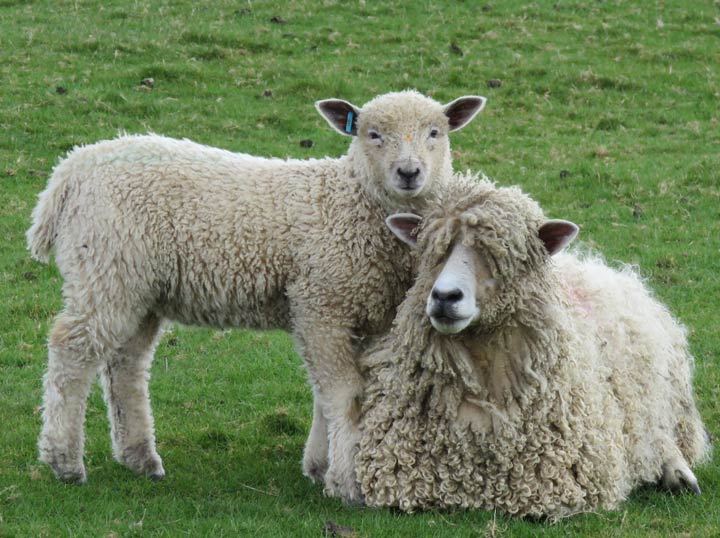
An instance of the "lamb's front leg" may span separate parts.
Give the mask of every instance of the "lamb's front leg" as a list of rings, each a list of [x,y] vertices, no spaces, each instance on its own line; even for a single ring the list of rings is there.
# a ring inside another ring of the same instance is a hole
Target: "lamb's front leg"
[[[315,407],[320,410],[327,423],[328,467],[324,477],[325,490],[328,495],[341,497],[346,503],[359,503],[363,501],[354,471],[354,459],[359,439],[359,402],[362,392],[362,378],[356,367],[352,339],[352,332],[348,327],[329,326],[324,322],[311,323],[307,318],[296,324],[296,337],[300,352],[306,363],[316,399]],[[317,442],[312,433],[309,442]]]
[[[332,414],[328,421],[328,470],[325,476],[325,491],[328,495],[342,498],[346,503],[355,504],[365,504],[356,476],[354,463],[360,440],[359,424],[360,406],[360,394],[355,390],[348,387],[340,389],[338,396],[329,399],[329,405],[323,402]]]
[[[314,482],[319,483],[323,483],[328,466],[328,438],[327,423],[315,389],[313,392],[314,397],[313,414],[311,429],[305,447],[303,458],[303,473]]]

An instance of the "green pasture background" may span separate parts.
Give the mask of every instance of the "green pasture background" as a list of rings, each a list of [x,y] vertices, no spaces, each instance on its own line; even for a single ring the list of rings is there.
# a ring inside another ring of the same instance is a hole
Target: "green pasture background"
[[[23,241],[32,208],[56,161],[72,147],[125,133],[154,132],[257,155],[300,158],[342,155],[349,141],[330,130],[312,106],[317,98],[340,97],[360,105],[380,93],[412,87],[444,103],[463,94],[487,95],[487,107],[473,123],[451,136],[456,167],[482,170],[502,184],[519,184],[541,202],[549,216],[574,220],[582,227],[581,239],[613,262],[637,262],[654,291],[689,328],[699,406],[711,434],[719,437],[720,161],[720,1],[428,1],[293,1],[0,0],[0,537],[248,536],[463,537],[589,536],[598,537],[712,537],[720,535],[719,459],[696,470],[704,495],[674,497],[649,489],[638,492],[616,512],[583,515],[553,524],[519,521],[483,511],[411,514],[343,506],[301,475],[300,460],[311,413],[311,396],[290,339],[282,332],[221,331],[171,326],[158,348],[150,382],[158,442],[168,476],[159,484],[134,476],[112,460],[104,406],[98,388],[92,392],[87,415],[86,486],[61,485],[36,458],[46,331],[62,304],[57,269],[29,260]]]

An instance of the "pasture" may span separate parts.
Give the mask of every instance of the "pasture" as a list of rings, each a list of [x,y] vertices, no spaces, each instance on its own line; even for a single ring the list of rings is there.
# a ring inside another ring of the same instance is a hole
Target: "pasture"
[[[24,236],[35,201],[58,158],[75,146],[128,133],[153,132],[262,156],[309,158],[343,154],[349,140],[332,131],[314,109],[314,100],[337,96],[360,105],[377,94],[412,87],[444,103],[466,93],[488,96],[487,107],[470,125],[450,136],[456,168],[481,170],[501,184],[518,184],[540,201],[549,217],[570,219],[582,227],[580,239],[610,260],[637,263],[653,290],[687,326],[696,364],[696,393],[701,413],[713,438],[720,439],[720,270],[720,1],[643,3],[626,0],[464,2],[341,0],[278,2],[127,0],[0,1],[0,476],[0,537],[141,536],[529,537],[534,536],[713,537],[720,533],[720,455],[696,471],[703,496],[672,496],[648,488],[636,493],[616,512],[582,515],[553,524],[514,520],[498,514],[476,511],[409,514],[344,506],[301,475],[300,460],[311,417],[311,395],[290,338],[282,332],[219,331],[170,325],[158,348],[152,371],[151,390],[158,446],[168,476],[158,484],[134,475],[112,460],[105,407],[98,386],[91,392],[86,421],[87,485],[62,485],[37,458],[41,385],[49,324],[61,306],[61,280],[53,264],[43,265],[28,258]]]

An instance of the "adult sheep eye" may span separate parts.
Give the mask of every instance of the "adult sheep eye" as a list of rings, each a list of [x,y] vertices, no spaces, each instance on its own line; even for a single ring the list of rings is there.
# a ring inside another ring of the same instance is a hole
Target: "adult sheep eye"
[[[439,130],[436,128],[431,128],[429,136],[432,138],[437,138],[439,134]]]

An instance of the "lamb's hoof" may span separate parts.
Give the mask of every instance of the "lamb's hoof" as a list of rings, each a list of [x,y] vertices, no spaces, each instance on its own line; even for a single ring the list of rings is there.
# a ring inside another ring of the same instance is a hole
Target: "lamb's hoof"
[[[129,468],[139,475],[143,475],[149,478],[153,481],[159,481],[163,479],[165,475],[165,472],[160,459],[158,457],[131,468],[128,464]]]
[[[322,484],[328,467],[327,464],[327,460],[323,461],[312,460],[308,461],[303,461],[303,474],[307,477],[314,483]]]
[[[165,471],[159,458],[153,461],[146,467],[141,471],[153,481],[158,481],[163,479],[165,475]]]
[[[355,480],[343,481],[345,483],[342,483],[326,476],[326,480],[324,492],[327,496],[340,498],[346,505],[353,506],[362,506],[366,504],[359,485]]]
[[[164,479],[165,473],[162,463],[158,455],[155,460],[152,461],[152,464],[149,468],[150,470],[145,471],[146,475],[154,482],[158,482]]]
[[[664,487],[674,494],[676,494],[688,491],[696,495],[700,495],[701,493],[696,477],[684,461],[675,461],[663,465],[662,483]]]
[[[78,484],[78,485],[86,483],[86,475],[84,469],[80,470],[64,470],[50,465],[54,473],[59,480],[65,483],[72,484]]]
[[[149,478],[154,482],[158,482],[164,479],[165,475],[164,471],[160,471],[162,472],[156,472],[149,475]]]
[[[67,483],[82,484],[86,482],[86,473],[82,463],[70,462],[64,453],[53,451],[46,451],[41,451],[39,460],[49,465],[55,476],[61,481]]]
[[[126,447],[122,452],[121,456],[117,458],[119,462],[137,474],[147,476],[156,481],[162,479],[165,473],[160,456],[157,454],[153,446],[149,443],[141,443],[132,447]]]
[[[86,481],[86,474],[83,466],[78,467],[76,466],[69,466],[61,464],[55,461],[46,461],[52,470],[54,474],[60,481],[71,484],[84,484]]]

